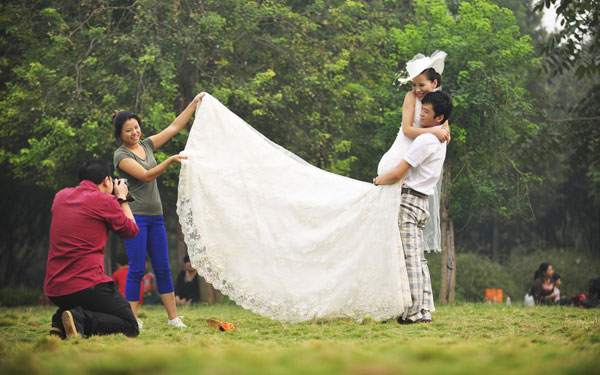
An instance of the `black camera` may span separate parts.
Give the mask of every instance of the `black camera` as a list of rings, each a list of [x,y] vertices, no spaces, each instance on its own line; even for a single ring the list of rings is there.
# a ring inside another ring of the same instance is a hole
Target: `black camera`
[[[123,178],[121,179],[113,179],[113,189],[112,194],[115,195],[114,186],[116,183],[117,185],[121,183],[122,182],[128,185],[127,179]],[[132,195],[128,193],[126,197],[126,201],[129,202],[135,201],[134,200],[133,196],[130,196]]]

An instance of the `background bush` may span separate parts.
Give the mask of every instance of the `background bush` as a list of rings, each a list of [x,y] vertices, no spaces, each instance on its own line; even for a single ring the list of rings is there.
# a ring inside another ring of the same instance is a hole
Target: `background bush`
[[[600,276],[600,258],[587,254],[557,249],[547,251],[537,250],[530,254],[525,254],[526,250],[513,251],[507,262],[502,264],[493,262],[485,255],[473,253],[457,253],[457,271],[456,300],[467,302],[482,302],[484,297],[486,288],[503,289],[505,298],[509,294],[513,302],[522,301],[525,294],[529,291],[535,271],[541,262],[550,262],[560,275],[563,283],[560,288],[562,296],[569,297],[581,293],[587,293],[589,280]],[[9,307],[27,305],[37,305],[39,297],[44,294],[41,289],[33,288],[15,288],[5,287],[0,289],[0,306]],[[437,302],[440,285],[440,266],[441,258],[440,254],[426,254],[431,275],[434,298]]]
[[[12,288],[6,287],[4,288],[0,288],[0,306],[7,307],[21,306],[28,305],[37,305],[39,297],[44,293],[40,290],[32,288]]]
[[[483,301],[486,288],[503,289],[505,298],[509,294],[513,302],[522,301],[525,294],[529,291],[533,279],[533,275],[541,262],[548,262],[552,264],[555,271],[561,275],[561,296],[569,297],[581,293],[587,293],[589,280],[600,276],[600,259],[589,254],[581,253],[559,249],[551,250],[537,250],[530,254],[525,254],[515,250],[504,264],[492,262],[486,255],[471,253],[457,253],[457,273],[456,296],[457,301]],[[440,284],[440,254],[427,254],[435,300],[437,300]]]

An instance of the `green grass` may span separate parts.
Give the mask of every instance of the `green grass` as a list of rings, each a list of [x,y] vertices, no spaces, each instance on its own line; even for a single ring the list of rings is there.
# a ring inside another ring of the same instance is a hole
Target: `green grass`
[[[190,328],[183,330],[167,327],[165,313],[161,306],[140,308],[140,317],[145,321],[145,331],[137,338],[128,338],[122,335],[98,336],[87,339],[76,338],[63,341],[47,335],[53,307],[0,308],[0,373],[5,374],[280,374],[450,374],[478,373],[507,374],[598,374],[600,366],[600,309],[584,310],[571,307],[526,307],[466,303],[438,307],[433,323],[408,326],[370,321],[361,323],[345,320],[296,324],[283,324],[263,318],[231,304],[179,308]],[[237,329],[233,332],[219,332],[209,329],[204,320],[209,317],[233,322]]]

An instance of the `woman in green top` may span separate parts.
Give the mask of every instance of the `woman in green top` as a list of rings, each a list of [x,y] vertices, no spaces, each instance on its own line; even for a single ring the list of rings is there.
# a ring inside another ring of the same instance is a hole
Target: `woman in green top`
[[[126,285],[126,297],[130,304],[136,319],[140,292],[140,284],[145,272],[145,260],[148,253],[156,278],[157,286],[168,315],[168,325],[179,327],[186,327],[177,313],[173,285],[169,263],[167,241],[163,218],[162,206],[157,186],[156,178],[163,173],[172,162],[180,163],[184,156],[174,155],[157,165],[153,152],[173,137],[187,124],[204,94],[197,95],[181,114],[166,128],[159,133],[142,140],[141,121],[138,116],[128,111],[119,112],[113,118],[115,138],[123,144],[114,152],[114,164],[120,178],[128,179],[130,193],[135,199],[130,205],[140,231],[136,237],[125,242],[129,263]],[[138,324],[143,325],[138,318]]]

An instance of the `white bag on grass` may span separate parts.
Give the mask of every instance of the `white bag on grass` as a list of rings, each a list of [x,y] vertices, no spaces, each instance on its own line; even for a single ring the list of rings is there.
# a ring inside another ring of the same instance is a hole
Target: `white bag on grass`
[[[524,298],[524,306],[534,306],[535,304],[533,296],[529,294],[526,294]]]

